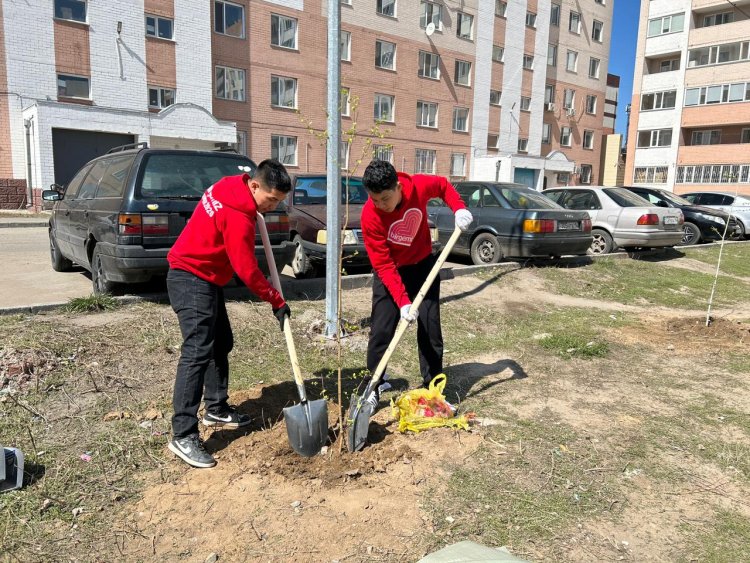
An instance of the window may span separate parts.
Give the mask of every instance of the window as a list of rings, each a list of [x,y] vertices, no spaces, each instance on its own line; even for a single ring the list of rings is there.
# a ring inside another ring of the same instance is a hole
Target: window
[[[638,132],[637,145],[638,148],[667,147],[671,146],[672,130],[670,129],[660,129],[658,130],[647,130]]]
[[[582,164],[580,167],[580,174],[579,178],[581,184],[591,184],[592,173],[592,169],[593,169],[592,165],[586,164]]]
[[[519,137],[517,146],[519,154],[520,153],[527,153],[528,151],[528,138],[520,138]]]
[[[659,68],[655,72],[667,72],[675,70],[679,70],[680,64],[680,59],[670,59],[668,60],[663,60],[659,62]]]
[[[417,117],[416,122],[417,126],[435,128],[437,127],[437,120],[438,104],[420,101],[417,101]]]
[[[500,0],[495,0],[495,15],[498,17],[506,17],[507,7],[507,2]]]
[[[690,50],[688,56],[688,68],[692,67],[719,64],[745,60],[749,59],[750,53],[750,41],[744,41],[694,49]]]
[[[566,147],[571,147],[571,128],[566,126],[562,126],[560,133],[560,145]]]
[[[351,33],[348,31],[343,31],[343,29],[340,33],[340,56],[342,61],[351,61]]]
[[[175,103],[175,90],[170,88],[149,87],[148,91],[149,95],[149,107],[156,108],[165,108]]]
[[[215,72],[216,94],[216,98],[239,101],[245,101],[245,70],[220,66],[216,66]]]
[[[574,109],[575,99],[575,90],[571,89],[564,89],[564,94],[563,105],[564,109]]]
[[[350,89],[342,86],[340,94],[341,115],[345,117],[350,117]]]
[[[576,34],[580,34],[581,22],[581,15],[577,12],[571,11],[569,18],[569,31]]]
[[[567,58],[566,69],[571,72],[577,72],[577,66],[578,52],[568,50],[567,54]]]
[[[703,23],[703,27],[706,27],[725,24],[730,23],[734,21],[734,12],[725,12],[723,13],[715,14],[704,16]]]
[[[469,86],[470,84],[471,66],[471,62],[465,61],[457,60],[455,64],[455,74],[454,79],[455,83],[460,85]]]
[[[173,20],[168,18],[159,17],[150,15],[145,15],[145,32],[147,36],[156,37],[169,40],[173,39]]]
[[[559,27],[560,22],[561,6],[558,4],[552,3],[550,9],[550,25],[553,26]]]
[[[721,140],[721,130],[707,130],[705,131],[693,131],[691,138],[691,145],[707,145],[720,144]]]
[[[243,155],[248,156],[247,143],[247,132],[245,131],[237,130],[237,134],[236,139],[235,148],[239,154]]]
[[[380,160],[392,163],[393,161],[393,150],[392,146],[388,145],[373,145],[373,160]]]
[[[86,14],[87,2],[84,0],[55,0],[54,4],[55,16],[56,18],[81,22],[86,22]]]
[[[740,142],[743,144],[750,143],[750,128],[743,128],[741,134],[741,138]]]
[[[489,100],[490,105],[500,106],[501,104],[501,91],[495,90],[490,90],[490,102]]]
[[[451,176],[456,177],[465,177],[465,172],[466,154],[462,153],[453,153],[451,156]]]
[[[634,183],[639,184],[667,184],[668,167],[664,166],[651,167],[636,167],[634,173]]]
[[[440,79],[440,73],[439,64],[440,58],[437,54],[420,51],[419,54],[419,65],[418,74],[419,76],[438,80]]]
[[[342,170],[348,170],[349,166],[349,162],[350,144],[348,141],[340,141],[339,161],[339,165]]]
[[[395,99],[393,95],[379,94],[376,93],[374,97],[374,119],[378,121],[389,122],[394,122],[394,105]]]
[[[391,70],[395,70],[395,62],[396,44],[381,40],[376,40],[375,59],[375,67]]]
[[[555,99],[555,86],[551,84],[547,84],[545,87],[545,98],[544,100],[546,104],[553,103],[554,103]]]
[[[557,67],[557,58],[558,46],[554,44],[548,44],[547,66]]]
[[[592,27],[592,39],[597,42],[603,42],[603,23],[597,20],[593,20]]]
[[[537,14],[532,12],[527,11],[526,14],[526,26],[533,28],[536,28],[536,20]]]
[[[531,97],[521,96],[520,101],[520,110],[523,111],[530,111]]]
[[[584,130],[583,141],[583,148],[592,150],[594,147],[594,131],[588,130]]]
[[[453,130],[459,132],[468,132],[468,125],[469,109],[467,108],[455,107],[453,111]]]
[[[523,57],[522,65],[524,69],[528,69],[529,70],[533,69],[534,57],[533,55],[524,54]]]
[[[376,5],[376,12],[379,14],[392,17],[396,17],[396,0],[377,0]]]
[[[598,58],[590,57],[589,72],[588,74],[590,78],[598,79],[600,71],[600,61]]]
[[[57,93],[58,97],[85,99],[90,99],[90,82],[89,78],[67,75],[57,74]]]
[[[499,46],[497,45],[493,45],[492,60],[496,62],[503,63],[504,61],[504,47]]]
[[[106,171],[99,182],[96,198],[119,197],[123,195],[125,183],[127,177],[134,159],[132,156],[123,156],[109,159]]]
[[[545,144],[550,144],[551,142],[551,127],[549,123],[543,123],[542,135],[542,139],[541,142]]]
[[[433,23],[436,30],[442,30],[442,7],[440,4],[436,4],[432,2],[423,1],[421,4],[420,27],[424,29],[429,23]]]
[[[457,17],[457,25],[456,30],[457,37],[464,39],[471,40],[473,32],[473,24],[474,16],[472,15],[461,12],[458,12]]]
[[[244,7],[240,5],[234,4],[227,2],[215,0],[214,21],[214,31],[218,33],[244,39],[245,35]]]
[[[297,49],[297,19],[279,15],[271,14],[271,44],[277,46],[292,49]]]
[[[415,173],[435,174],[436,151],[427,149],[416,149],[415,158]]]
[[[597,96],[589,94],[586,98],[586,113],[588,114],[595,115],[597,110]]]
[[[282,164],[296,166],[297,164],[297,137],[289,136],[272,135],[271,140],[271,158],[279,160]]]
[[[289,108],[293,109],[297,107],[297,79],[288,77],[276,76],[272,75],[271,80],[271,106],[278,107]]]
[[[666,16],[649,20],[648,25],[648,37],[652,37],[669,33],[680,32],[683,30],[684,22],[684,14],[676,14],[674,15]]]
[[[598,4],[602,5],[606,5],[605,2],[605,0],[595,0],[595,3]]]
[[[676,103],[676,90],[671,90],[669,91],[643,94],[641,100],[641,110],[643,111],[674,108]],[[688,105],[686,96],[685,105]]]

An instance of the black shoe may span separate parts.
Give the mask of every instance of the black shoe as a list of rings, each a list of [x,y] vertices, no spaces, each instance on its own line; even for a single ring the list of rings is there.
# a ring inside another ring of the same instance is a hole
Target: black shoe
[[[216,465],[216,461],[206,450],[200,438],[196,435],[190,435],[183,438],[173,438],[168,444],[168,448],[176,455],[191,466],[199,468],[209,468]]]
[[[252,421],[251,417],[247,415],[239,413],[235,408],[230,406],[223,410],[218,412],[206,412],[203,417],[202,421],[204,425],[211,427],[215,426],[227,429],[238,429],[250,425]]]

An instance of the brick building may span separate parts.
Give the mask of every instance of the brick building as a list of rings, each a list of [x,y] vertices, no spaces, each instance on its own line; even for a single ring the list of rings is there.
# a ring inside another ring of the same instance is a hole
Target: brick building
[[[14,193],[27,179],[36,191],[54,182],[65,183],[82,163],[116,145],[141,141],[155,147],[210,148],[232,144],[258,161],[272,154],[285,162],[293,172],[324,172],[326,149],[312,129],[325,129],[327,1],[323,0],[243,0],[200,2],[185,0],[0,0],[0,193],[12,180]],[[360,171],[374,153],[406,171],[435,173],[457,178],[482,177],[521,181],[537,188],[562,183],[587,183],[598,177],[612,12],[612,0],[470,0],[460,3],[409,0],[341,0],[342,70],[342,129],[356,129],[358,135],[342,158],[346,167]]]

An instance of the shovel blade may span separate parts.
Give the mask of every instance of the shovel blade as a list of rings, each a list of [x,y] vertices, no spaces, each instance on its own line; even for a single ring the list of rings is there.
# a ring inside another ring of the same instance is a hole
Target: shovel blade
[[[364,401],[364,395],[358,395],[352,394],[348,416],[348,423],[347,446],[350,452],[360,451],[366,445],[369,428],[370,420],[373,413],[373,408],[368,402]]]
[[[319,453],[328,440],[328,419],[327,402],[322,399],[310,401],[282,409],[286,425],[289,442],[294,451],[305,457],[311,457]]]

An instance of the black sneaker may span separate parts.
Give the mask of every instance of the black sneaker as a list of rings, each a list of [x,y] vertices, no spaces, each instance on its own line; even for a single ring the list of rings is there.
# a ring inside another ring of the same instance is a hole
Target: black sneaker
[[[238,429],[250,425],[252,421],[250,416],[237,412],[235,408],[231,406],[224,410],[219,412],[206,412],[203,417],[202,421],[204,425],[211,427],[215,426],[227,429]]]
[[[209,468],[216,465],[216,461],[206,450],[200,438],[196,435],[191,435],[183,438],[173,438],[168,444],[168,448],[176,455],[191,466],[199,468]]]

